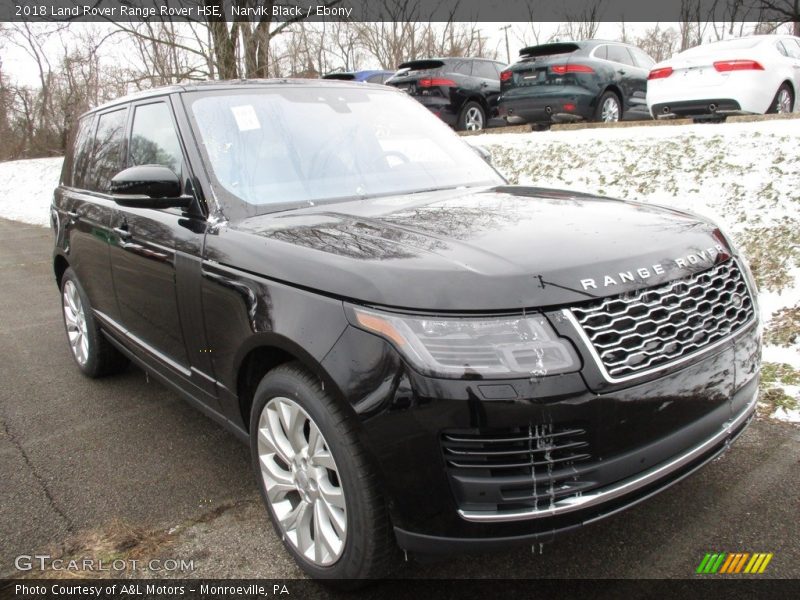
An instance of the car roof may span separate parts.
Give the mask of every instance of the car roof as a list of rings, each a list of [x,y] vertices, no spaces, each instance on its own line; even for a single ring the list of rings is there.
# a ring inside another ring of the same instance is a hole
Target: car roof
[[[132,93],[104,103],[85,112],[81,117],[116,106],[153,97],[159,97],[175,93],[182,93],[202,91],[267,88],[281,86],[306,87],[344,87],[356,85],[352,81],[317,79],[284,78],[280,79],[250,79],[205,81],[182,84],[175,84]],[[360,90],[366,86],[381,90],[397,91],[392,88],[383,85],[358,82]]]

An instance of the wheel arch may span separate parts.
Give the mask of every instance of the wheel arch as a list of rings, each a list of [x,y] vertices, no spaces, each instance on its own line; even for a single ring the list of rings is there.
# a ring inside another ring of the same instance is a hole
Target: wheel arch
[[[340,403],[350,410],[340,389],[319,362],[299,345],[287,338],[276,334],[262,334],[252,338],[240,349],[236,363],[235,389],[241,418],[246,430],[249,431],[250,411],[256,389],[263,378],[276,367],[291,362],[297,362],[319,379],[324,390]]]
[[[599,104],[600,98],[607,92],[612,92],[616,95],[620,105],[621,114],[626,109],[625,102],[622,92],[616,84],[612,83],[607,85],[597,97],[596,100],[596,105]],[[620,113],[620,120],[622,116]]]
[[[57,285],[60,290],[61,288],[61,284],[65,271],[70,267],[68,260],[61,254],[56,254],[53,261],[53,267]]]

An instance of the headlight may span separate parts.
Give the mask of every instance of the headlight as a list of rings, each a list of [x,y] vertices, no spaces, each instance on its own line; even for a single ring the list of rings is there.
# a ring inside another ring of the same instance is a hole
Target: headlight
[[[469,317],[451,318],[402,315],[350,306],[348,312],[352,325],[381,336],[390,341],[415,369],[427,374],[450,378],[509,378],[541,376],[577,371],[580,365],[577,355],[569,342],[558,337],[544,317],[538,314],[519,316],[473,318]]]

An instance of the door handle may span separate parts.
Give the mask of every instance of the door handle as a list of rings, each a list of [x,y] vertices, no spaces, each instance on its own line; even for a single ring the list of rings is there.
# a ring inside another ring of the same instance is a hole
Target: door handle
[[[69,210],[71,211],[66,211],[68,216],[71,220],[76,221],[80,219],[80,215],[75,211]]]
[[[114,228],[113,231],[118,235],[120,239],[125,240],[129,239],[131,237],[131,233],[127,230],[127,225],[123,225]]]
[[[617,72],[621,75],[625,75],[626,73],[626,71],[622,69],[619,69]]]

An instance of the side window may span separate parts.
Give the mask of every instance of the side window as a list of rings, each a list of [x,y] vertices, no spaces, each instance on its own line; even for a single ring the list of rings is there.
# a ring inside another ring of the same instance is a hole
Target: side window
[[[608,45],[600,45],[595,51],[594,56],[599,59],[608,60]]]
[[[66,186],[83,187],[88,159],[90,155],[92,138],[91,134],[94,121],[93,114],[81,119],[77,125],[73,139],[66,156],[63,164],[61,177],[61,184]]]
[[[449,70],[456,73],[469,76],[472,75],[472,63],[469,61],[454,61],[451,65]]]
[[[784,41],[784,44],[790,57],[797,59],[800,59],[800,40],[794,39],[789,39]]]
[[[498,80],[498,75],[493,63],[488,61],[475,61],[473,64],[473,75],[480,78]]]
[[[628,50],[630,51],[639,67],[649,70],[656,62],[647,54],[643,51],[637,48],[629,48]]]
[[[137,106],[134,113],[129,149],[128,166],[144,165],[148,164],[159,165],[171,168],[181,179],[183,158],[178,136],[172,119],[170,107],[164,102],[155,103]]]
[[[619,63],[634,66],[634,62],[627,48],[623,46],[613,45],[608,45],[608,60]]]
[[[384,75],[380,73],[379,73],[368,77],[366,80],[368,83],[379,84],[383,83],[384,79]]]
[[[777,41],[775,45],[779,53],[784,56],[787,57],[789,56],[787,49],[781,41]]]
[[[92,191],[107,192],[111,178],[121,170],[121,149],[127,117],[127,107],[115,111],[102,114],[97,118],[97,127],[88,166],[85,172],[85,181],[81,187]]]

